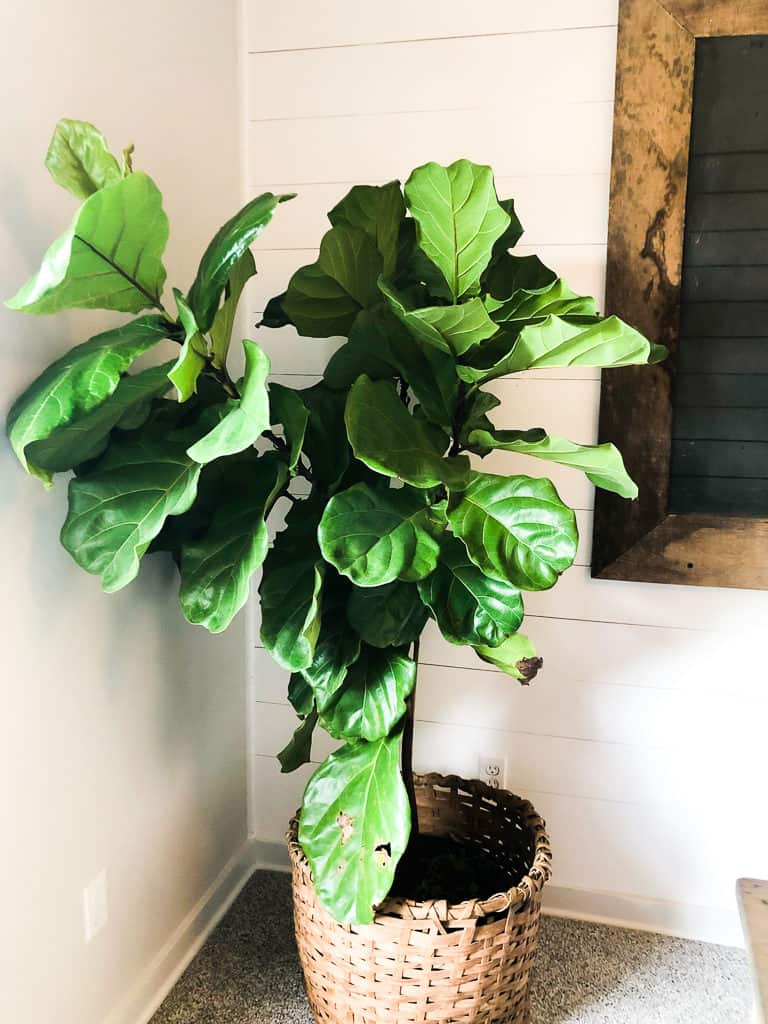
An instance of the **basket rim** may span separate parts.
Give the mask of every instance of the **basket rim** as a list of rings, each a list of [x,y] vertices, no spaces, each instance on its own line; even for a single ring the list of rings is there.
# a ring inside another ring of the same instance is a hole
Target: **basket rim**
[[[533,835],[534,857],[531,867],[516,885],[503,892],[496,893],[484,899],[470,899],[456,903],[438,899],[418,901],[405,897],[387,896],[377,909],[375,917],[388,916],[416,919],[439,917],[444,920],[466,920],[520,908],[541,891],[551,876],[551,848],[545,822],[530,802],[506,789],[495,789],[479,780],[467,780],[455,774],[445,775],[433,772],[422,774],[414,773],[414,785],[418,788],[436,787],[479,797],[491,804],[513,805],[523,816]],[[298,840],[300,809],[291,818],[286,838],[292,862],[312,876],[309,862]]]

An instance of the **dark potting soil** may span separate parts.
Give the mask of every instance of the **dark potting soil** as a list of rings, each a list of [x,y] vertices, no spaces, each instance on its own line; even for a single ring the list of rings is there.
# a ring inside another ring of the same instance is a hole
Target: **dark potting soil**
[[[468,899],[485,899],[499,892],[504,892],[520,880],[503,871],[495,860],[477,846],[448,836],[420,835],[413,838],[398,865],[391,891],[391,896],[409,898],[417,901],[444,899],[451,903],[458,903]]]

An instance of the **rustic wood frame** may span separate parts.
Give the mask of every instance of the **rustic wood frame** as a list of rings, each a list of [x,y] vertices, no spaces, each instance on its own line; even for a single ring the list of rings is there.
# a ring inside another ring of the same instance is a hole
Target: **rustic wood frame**
[[[667,344],[671,357],[661,366],[638,366],[602,371],[599,441],[614,441],[623,452],[628,469],[639,485],[640,498],[632,504],[605,491],[597,491],[591,575],[604,579],[768,589],[768,519],[670,514],[668,508],[672,415],[672,385],[678,329],[696,37],[768,34],[768,3],[764,0],[620,0],[605,312],[617,314],[640,329],[649,339]]]

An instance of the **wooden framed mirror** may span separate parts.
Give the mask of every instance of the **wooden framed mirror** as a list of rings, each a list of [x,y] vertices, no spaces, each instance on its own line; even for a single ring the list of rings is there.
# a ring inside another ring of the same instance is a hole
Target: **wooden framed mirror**
[[[617,314],[671,350],[665,364],[602,371],[599,436],[618,445],[640,489],[640,499],[631,503],[599,490],[596,499],[592,573],[597,578],[768,589],[768,0],[620,0],[605,312]]]

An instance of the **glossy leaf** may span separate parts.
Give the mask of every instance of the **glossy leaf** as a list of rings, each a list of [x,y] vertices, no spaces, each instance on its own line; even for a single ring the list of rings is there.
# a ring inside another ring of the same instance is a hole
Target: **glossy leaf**
[[[499,204],[494,187],[491,167],[477,165],[462,159],[446,167],[433,163],[427,163],[413,172],[405,185],[406,202],[417,225],[418,245],[440,270],[447,281],[454,300],[478,293],[480,285],[480,278],[491,257],[493,246],[510,225],[510,217]]]
[[[462,490],[469,478],[469,461],[465,456],[447,457],[443,455],[448,445],[448,439],[442,430],[411,415],[397,395],[393,386],[385,381],[374,382],[362,375],[351,389],[347,400],[345,418],[347,434],[355,456],[371,468],[387,476],[396,477],[419,488],[431,488],[442,484],[453,490]]]
[[[269,385],[269,415],[271,425],[278,424],[283,426],[285,440],[289,448],[289,467],[292,471],[297,465],[303,448],[309,415],[308,411],[299,393],[278,383],[272,382]]]
[[[333,496],[326,507],[319,525],[318,535],[323,557],[358,586],[374,587],[399,579],[413,582],[426,576],[435,568],[439,551],[438,538],[446,526],[441,510],[428,506],[423,496],[412,488],[390,489],[374,489],[361,482]]]
[[[469,438],[474,431],[481,430],[493,431],[495,427],[486,414],[501,404],[500,400],[493,394],[478,389],[465,397],[463,423],[460,433],[460,441],[463,447],[467,448],[476,454],[485,455],[490,452],[491,447],[478,443],[470,443]]]
[[[262,616],[261,637],[263,644],[280,666],[293,672],[307,669],[312,663],[321,625],[321,590],[325,571],[316,537],[321,508],[313,500],[304,500],[293,506],[286,517],[286,528],[278,534],[265,562],[260,590]]]
[[[206,333],[212,326],[222,295],[234,268],[271,219],[278,204],[292,198],[293,194],[276,196],[271,193],[263,193],[251,201],[220,228],[208,246],[202,258],[194,281],[188,295],[188,302],[202,333]]]
[[[406,712],[405,701],[415,686],[417,664],[408,657],[406,647],[383,649],[365,646],[356,661],[349,668],[341,685],[321,710],[321,724],[335,739],[360,739],[374,741],[387,736]]]
[[[86,199],[96,191],[121,179],[122,175],[119,164],[109,150],[104,136],[91,123],[70,119],[61,119],[56,126],[45,159],[45,165],[55,182],[81,200]]]
[[[509,430],[475,430],[470,434],[469,443],[528,455],[581,470],[594,485],[629,499],[637,498],[638,492],[637,486],[627,472],[620,452],[613,444],[607,443],[595,446],[580,445],[561,437],[540,432],[543,436],[531,439],[528,432]]]
[[[246,339],[242,342],[245,354],[245,372],[243,380],[239,385],[241,397],[231,402],[229,409],[212,430],[193,445],[189,451],[189,456],[204,464],[219,458],[235,454],[253,445],[270,424],[269,398],[267,388],[267,379],[270,368],[269,358],[255,342]]]
[[[214,634],[225,630],[249,598],[251,574],[264,562],[269,544],[266,517],[288,478],[288,469],[276,455],[269,453],[260,457],[255,456],[244,464],[235,466],[236,478],[220,490],[210,526],[201,537],[184,545],[181,551],[181,576],[180,599],[182,609],[189,622],[203,625]]]
[[[510,328],[523,325],[535,318],[542,318],[548,315],[597,317],[595,301],[592,297],[578,295],[553,271],[547,267],[534,255],[519,257],[508,254],[496,265],[488,278],[487,284],[489,292],[484,301],[495,322]]]
[[[162,256],[168,237],[168,221],[162,207],[162,197],[154,182],[145,174],[138,171],[92,194],[79,208],[68,231],[54,242],[44,256],[40,270],[6,303],[10,308],[36,314],[54,313],[67,308],[108,309],[134,313],[149,307],[159,307],[165,278]]]
[[[421,285],[426,289],[426,293],[432,301],[438,300],[451,302],[453,297],[447,282],[438,268],[418,245],[416,225],[416,221],[409,217],[401,221],[398,239],[398,249],[396,269],[392,282],[398,287],[410,289],[417,285]]]
[[[321,242],[318,262],[297,271],[291,279],[281,305],[282,309],[301,335],[318,338],[347,335],[359,311],[373,304],[378,299],[377,280],[383,268],[382,256],[364,229],[341,224],[325,234]]]
[[[34,442],[48,438],[57,428],[74,422],[96,407],[115,391],[122,375],[136,358],[168,336],[170,326],[161,316],[145,316],[113,330],[107,331],[74,348],[50,365],[22,394],[14,403],[8,415],[6,429],[11,444],[21,464],[31,473],[47,482],[51,480],[50,472],[27,457],[26,450]]]
[[[302,402],[310,413],[306,428],[303,449],[310,461],[314,478],[326,488],[333,488],[345,473],[350,462],[351,452],[347,437],[344,419],[346,395],[335,391],[322,382],[299,392]]]
[[[311,762],[311,750],[313,733],[318,721],[318,712],[312,708],[302,723],[297,727],[289,743],[279,752],[277,756],[281,766],[281,773],[290,773],[296,770],[304,764]]]
[[[489,316],[482,299],[478,295],[459,305],[435,306],[407,309],[402,299],[391,287],[381,280],[379,286],[393,313],[416,339],[441,351],[458,357],[498,332],[498,326]]]
[[[312,776],[305,790],[299,828],[299,841],[311,867],[315,889],[320,902],[337,921],[368,925],[373,921],[375,909],[389,892],[397,863],[406,848],[410,832],[410,812],[407,795],[400,772],[400,733],[371,743],[359,742],[346,745],[328,757]]]
[[[524,615],[522,597],[518,590],[506,583],[486,575],[471,561],[463,544],[455,538],[446,537],[442,545],[438,566],[428,578],[417,585],[423,602],[430,608],[445,639],[455,644],[487,645],[495,648],[520,627]]]
[[[225,300],[216,312],[210,331],[212,361],[214,366],[221,368],[225,367],[238,305],[244,288],[250,278],[257,274],[254,258],[250,249],[246,249],[240,259],[235,263],[229,276],[225,294]]]
[[[323,609],[321,626],[312,663],[302,671],[303,677],[311,687],[318,709],[322,712],[345,679],[349,666],[355,662],[360,653],[360,639],[348,626],[345,615],[345,607],[348,599],[349,583],[326,571],[326,580],[323,592]]]
[[[124,439],[112,443],[105,454],[87,474],[71,479],[69,486],[69,511],[61,533],[62,544],[80,566],[89,572],[101,576],[103,589],[108,592],[116,591],[131,582],[138,573],[141,559],[153,538],[158,535],[167,517],[184,513],[194,502],[201,467],[185,454],[190,442],[190,431],[169,433],[159,431],[126,434]]]
[[[475,472],[467,489],[455,497],[449,509],[448,516],[452,530],[464,543],[471,559],[486,574],[524,590],[545,590],[553,586],[560,574],[572,564],[576,554],[578,535],[574,512],[563,504],[550,480],[520,476],[503,477]]]
[[[395,316],[383,308],[362,311],[355,320],[347,342],[331,358],[325,370],[325,378],[333,388],[348,388],[362,373],[373,379],[389,379],[397,375],[407,381],[414,396],[432,422],[446,426],[451,425],[458,397],[458,379],[453,357],[413,336]]]
[[[99,456],[107,446],[112,428],[134,429],[142,424],[149,412],[152,399],[162,396],[169,389],[167,376],[171,363],[167,363],[149,368],[136,374],[122,377],[115,391],[98,405],[82,415],[59,426],[45,439],[33,442],[26,447],[26,456],[31,464],[47,473],[66,471]]]
[[[541,668],[543,663],[541,658],[537,657],[534,647],[528,637],[522,634],[517,633],[507,638],[501,645],[496,647],[480,646],[475,648],[477,654],[482,660],[499,668],[507,674],[520,681],[525,685],[529,684]]]
[[[311,712],[315,704],[314,694],[311,687],[306,681],[301,673],[295,672],[290,677],[288,689],[288,697],[289,701],[299,717],[304,718]]]
[[[419,595],[419,589],[412,583],[396,580],[390,583],[374,587],[354,587],[347,606],[347,618],[349,623],[364,642],[375,647],[401,646],[412,643],[420,636],[428,617],[428,612]]]
[[[543,321],[526,326],[519,334],[502,334],[471,354],[471,365],[456,367],[461,379],[471,383],[479,383],[522,370],[553,367],[586,366],[608,367],[647,363],[652,354],[649,342],[637,331],[613,316],[595,323],[593,318],[586,318],[586,322],[580,322],[578,317],[571,321],[555,316],[547,316]]]
[[[356,185],[347,194],[328,214],[329,220],[334,227],[342,224],[361,229],[372,239],[382,257],[384,274],[390,274],[394,269],[397,257],[398,234],[401,222],[406,212],[399,181],[393,181],[381,186]]]
[[[207,344],[200,332],[194,314],[179,290],[174,288],[173,292],[179,315],[179,320],[184,332],[184,340],[179,354],[168,375],[169,379],[175,386],[179,402],[187,402],[196,391],[198,378],[206,366],[207,358]]]

